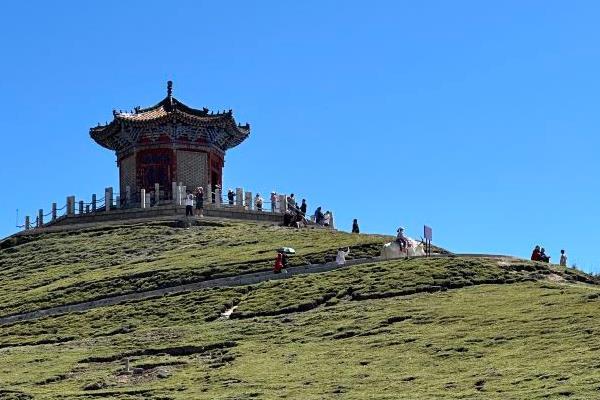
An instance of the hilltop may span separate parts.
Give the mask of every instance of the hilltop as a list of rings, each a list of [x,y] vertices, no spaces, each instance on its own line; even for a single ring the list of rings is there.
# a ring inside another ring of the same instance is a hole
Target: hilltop
[[[0,398],[15,399],[243,399],[292,398],[313,399],[484,398],[597,398],[600,394],[597,333],[600,329],[600,286],[594,278],[575,270],[511,258],[455,256],[422,259],[369,261],[328,272],[296,275],[287,279],[240,286],[220,287],[158,296],[0,326]],[[11,238],[0,244],[0,317],[190,284],[270,270],[276,247],[291,246],[299,252],[289,260],[293,266],[331,262],[338,247],[350,246],[355,260],[375,257],[389,237],[378,235],[354,235],[322,229],[295,230],[261,223],[205,220],[187,230],[169,218],[152,222],[106,224]]]

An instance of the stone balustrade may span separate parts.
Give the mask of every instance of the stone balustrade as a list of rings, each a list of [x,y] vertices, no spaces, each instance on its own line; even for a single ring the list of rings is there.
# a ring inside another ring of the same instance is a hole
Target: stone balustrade
[[[76,203],[75,196],[66,196],[66,206],[60,209],[57,208],[57,203],[52,203],[52,208],[50,214],[44,214],[43,209],[39,209],[34,227],[38,228],[59,223],[66,219],[81,220],[81,216],[107,214],[122,210],[139,210],[143,212],[147,212],[161,208],[175,214],[184,206],[188,188],[180,182],[172,182],[169,193],[165,187],[161,188],[158,183],[153,185],[153,191],[148,192],[144,189],[140,190],[139,195],[132,193],[129,185],[125,189],[125,195],[124,200],[120,194],[115,194],[112,187],[105,187],[104,207],[102,207],[101,198],[99,208],[96,194],[92,194],[90,204],[81,199]],[[257,210],[254,201],[253,193],[240,187],[235,189],[235,200],[232,206],[228,201],[222,202],[222,190],[217,186],[213,192],[204,191],[204,209],[215,211],[207,213],[225,217],[230,214],[233,219],[238,212],[251,213],[243,216],[246,220],[250,214],[271,215],[276,219],[288,209],[287,195],[283,194],[276,195],[276,202],[269,207],[264,203],[270,203],[272,198],[263,199],[263,206],[261,211]],[[32,229],[30,217],[26,215],[24,229]],[[128,215],[138,217],[139,213],[124,213],[119,214],[124,217]],[[61,209],[66,209],[64,215],[57,215]],[[50,220],[45,223],[44,216],[50,216]],[[333,228],[333,214],[329,226]],[[217,212],[218,209],[223,209],[223,212]],[[228,210],[235,211],[232,215]],[[160,211],[158,215],[163,215]]]

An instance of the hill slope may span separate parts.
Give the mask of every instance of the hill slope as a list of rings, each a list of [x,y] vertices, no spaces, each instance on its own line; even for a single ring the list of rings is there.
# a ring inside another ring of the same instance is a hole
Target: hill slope
[[[244,287],[210,289],[109,306],[81,312],[0,326],[0,398],[43,399],[89,398],[158,399],[342,398],[347,399],[382,398],[595,398],[600,395],[599,346],[594,335],[600,330],[600,289],[590,277],[575,271],[512,259],[453,257],[367,263],[326,273],[301,276]],[[328,261],[339,246],[351,245],[357,256],[376,255],[385,237],[312,230],[299,231],[251,223],[210,223],[186,230],[164,221],[155,224],[121,225],[44,235],[10,243],[0,252],[0,316],[63,304],[270,268],[274,248],[285,244],[296,248],[300,255],[291,259],[296,264]],[[134,373],[125,373],[127,359]],[[229,317],[220,316],[227,309]]]

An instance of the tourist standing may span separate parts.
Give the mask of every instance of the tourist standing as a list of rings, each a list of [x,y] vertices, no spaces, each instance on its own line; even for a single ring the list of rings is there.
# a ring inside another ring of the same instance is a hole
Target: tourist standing
[[[270,195],[271,208],[271,212],[275,213],[276,211],[277,200],[277,196],[276,192],[272,191]]]
[[[291,195],[287,197],[287,202],[288,208],[295,211],[296,209],[296,204],[294,194],[293,192]]]
[[[346,262],[346,257],[349,255],[350,251],[348,246],[346,250],[342,249],[344,248],[339,248],[338,251],[336,258],[336,264],[339,265],[344,265]]]
[[[228,198],[228,203],[229,205],[233,205],[234,204],[234,200],[235,194],[232,189],[229,189],[228,192],[227,196]]]
[[[193,216],[193,207],[194,203],[193,196],[192,194],[188,192],[186,196],[185,204],[186,208],[186,217],[191,216]]]
[[[567,265],[567,256],[564,249],[561,249],[560,254],[561,252],[560,261],[559,263],[561,267],[562,266],[566,267]]]
[[[352,228],[352,233],[354,233],[359,234],[360,232],[359,226],[356,218],[355,220],[354,218]]]
[[[307,206],[306,199],[302,199],[302,202],[300,208],[301,213],[302,211],[303,216],[305,216],[307,211]]]
[[[315,223],[319,225],[322,225],[323,223],[324,214],[323,214],[321,205],[315,211],[314,215]]]
[[[332,215],[330,211],[326,211],[326,212],[323,217],[323,225],[327,227],[329,227],[331,223],[331,219]]]
[[[202,187],[198,187],[196,190],[196,216],[203,217],[203,202],[204,198],[203,189]]]
[[[257,193],[255,197],[255,206],[257,211],[262,211],[263,209],[263,200],[259,193]]]

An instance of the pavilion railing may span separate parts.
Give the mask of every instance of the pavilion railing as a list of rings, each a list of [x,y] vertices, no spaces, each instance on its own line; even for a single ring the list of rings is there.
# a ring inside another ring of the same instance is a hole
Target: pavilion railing
[[[65,218],[89,214],[109,212],[120,209],[151,209],[156,206],[167,205],[185,206],[187,195],[192,194],[194,207],[197,201],[196,194],[187,190],[186,186],[173,182],[171,188],[163,188],[155,183],[154,190],[147,192],[143,189],[136,193],[132,192],[127,186],[124,194],[114,192],[112,187],[106,188],[103,197],[99,198],[93,193],[90,200],[76,200],[75,196],[67,196],[64,204],[59,208],[56,203],[52,203],[50,211],[45,214],[43,209],[39,209],[34,219],[27,214],[22,225],[16,225],[17,228],[26,230],[45,227]],[[257,207],[257,200],[251,192],[246,191],[242,188],[236,188],[232,196],[222,192],[217,186],[213,191],[204,193],[203,203],[209,207],[224,208],[232,208],[258,212],[282,214],[289,210],[300,212],[298,208],[292,205],[288,196],[284,194],[277,194],[262,200],[262,208]]]

